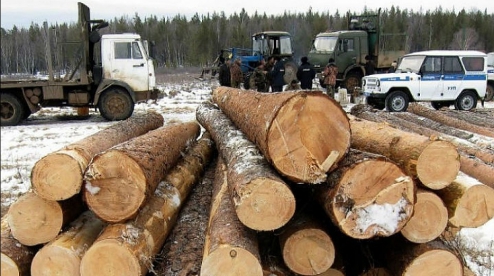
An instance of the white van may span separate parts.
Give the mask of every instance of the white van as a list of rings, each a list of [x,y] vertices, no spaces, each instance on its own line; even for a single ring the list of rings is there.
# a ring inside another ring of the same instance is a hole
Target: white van
[[[397,112],[407,111],[409,102],[429,101],[435,109],[452,105],[459,110],[469,110],[476,107],[478,99],[484,99],[487,87],[487,55],[479,51],[442,50],[417,52],[405,55],[401,60],[395,73],[369,75],[364,77],[362,81],[362,91],[366,97],[367,103],[378,109],[385,108],[390,111]]]
[[[488,78],[487,89],[487,93],[485,97],[485,101],[489,101],[493,100],[494,96],[494,52],[491,52],[487,54]]]

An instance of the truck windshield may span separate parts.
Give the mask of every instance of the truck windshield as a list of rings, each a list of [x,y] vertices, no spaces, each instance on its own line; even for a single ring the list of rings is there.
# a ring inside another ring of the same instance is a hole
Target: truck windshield
[[[397,69],[398,70],[402,72],[411,72],[418,73],[423,62],[425,58],[425,56],[410,56],[406,57],[403,57]]]
[[[291,36],[274,36],[266,37],[263,35],[259,36],[253,37],[253,45],[252,49],[256,52],[260,52],[264,54],[273,54],[289,55],[293,54],[291,42]],[[272,51],[269,53],[268,51],[269,48]]]
[[[311,52],[333,52],[337,43],[338,37],[317,37],[314,41],[313,48],[312,46]]]

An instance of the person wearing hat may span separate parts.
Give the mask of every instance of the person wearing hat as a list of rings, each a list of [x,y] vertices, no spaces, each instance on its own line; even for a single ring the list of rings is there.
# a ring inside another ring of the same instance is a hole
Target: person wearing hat
[[[233,63],[230,68],[231,80],[231,87],[238,88],[240,88],[240,84],[242,83],[243,79],[243,74],[241,68],[241,61],[239,57],[237,57]]]
[[[388,73],[394,73],[396,71],[397,63],[398,62],[394,61],[391,63],[391,67],[388,69]]]
[[[312,88],[313,79],[314,79],[316,74],[315,70],[312,65],[308,62],[308,58],[304,56],[304,57],[301,58],[301,64],[298,69],[297,72],[297,79],[300,80],[300,85],[301,89],[306,89],[311,90]]]

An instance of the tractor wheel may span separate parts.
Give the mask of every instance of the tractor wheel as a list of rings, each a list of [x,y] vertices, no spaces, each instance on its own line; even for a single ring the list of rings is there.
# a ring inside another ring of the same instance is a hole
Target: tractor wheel
[[[488,101],[492,101],[494,97],[494,84],[488,84],[487,87],[485,98],[486,103]]]
[[[467,111],[476,108],[477,102],[477,96],[474,92],[468,91],[460,94],[454,103],[456,109],[459,110],[465,110]]]
[[[98,105],[99,110],[101,115],[106,119],[111,121],[118,120],[123,120],[128,118],[132,115],[134,108],[134,104],[128,92],[120,88],[113,87],[115,88],[110,88],[102,94],[99,100]]]
[[[297,79],[296,75],[298,67],[297,66],[293,61],[286,61],[284,65],[285,69],[284,78],[285,84],[290,84],[292,80]]]
[[[23,120],[26,113],[25,108],[18,98],[10,94],[2,93],[0,97],[1,97],[1,126],[14,126],[18,124]]]
[[[352,72],[350,73],[349,73],[344,81],[343,85],[347,90],[349,94],[352,94],[356,86],[357,87],[361,87],[362,83],[361,81],[362,79],[362,75],[356,72]]]
[[[395,91],[393,92],[387,96],[386,101],[386,107],[388,111],[393,112],[403,112],[407,110],[409,104],[409,100],[407,95],[404,92],[400,91]]]

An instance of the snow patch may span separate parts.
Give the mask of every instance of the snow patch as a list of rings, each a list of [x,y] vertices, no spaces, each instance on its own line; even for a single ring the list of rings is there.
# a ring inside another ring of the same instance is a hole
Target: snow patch
[[[92,186],[90,181],[86,181],[86,183],[85,187],[88,192],[92,195],[96,195],[100,190],[101,189],[100,187]]]
[[[369,205],[364,208],[358,209],[356,211],[357,218],[356,223],[356,228],[360,233],[364,233],[369,227],[374,226],[373,235],[379,232],[383,232],[390,235],[396,232],[398,224],[406,217],[406,213],[402,211],[406,206],[408,202],[403,196],[397,203],[393,204],[389,204],[387,203],[382,205],[374,204]],[[349,212],[350,215],[353,212]]]

